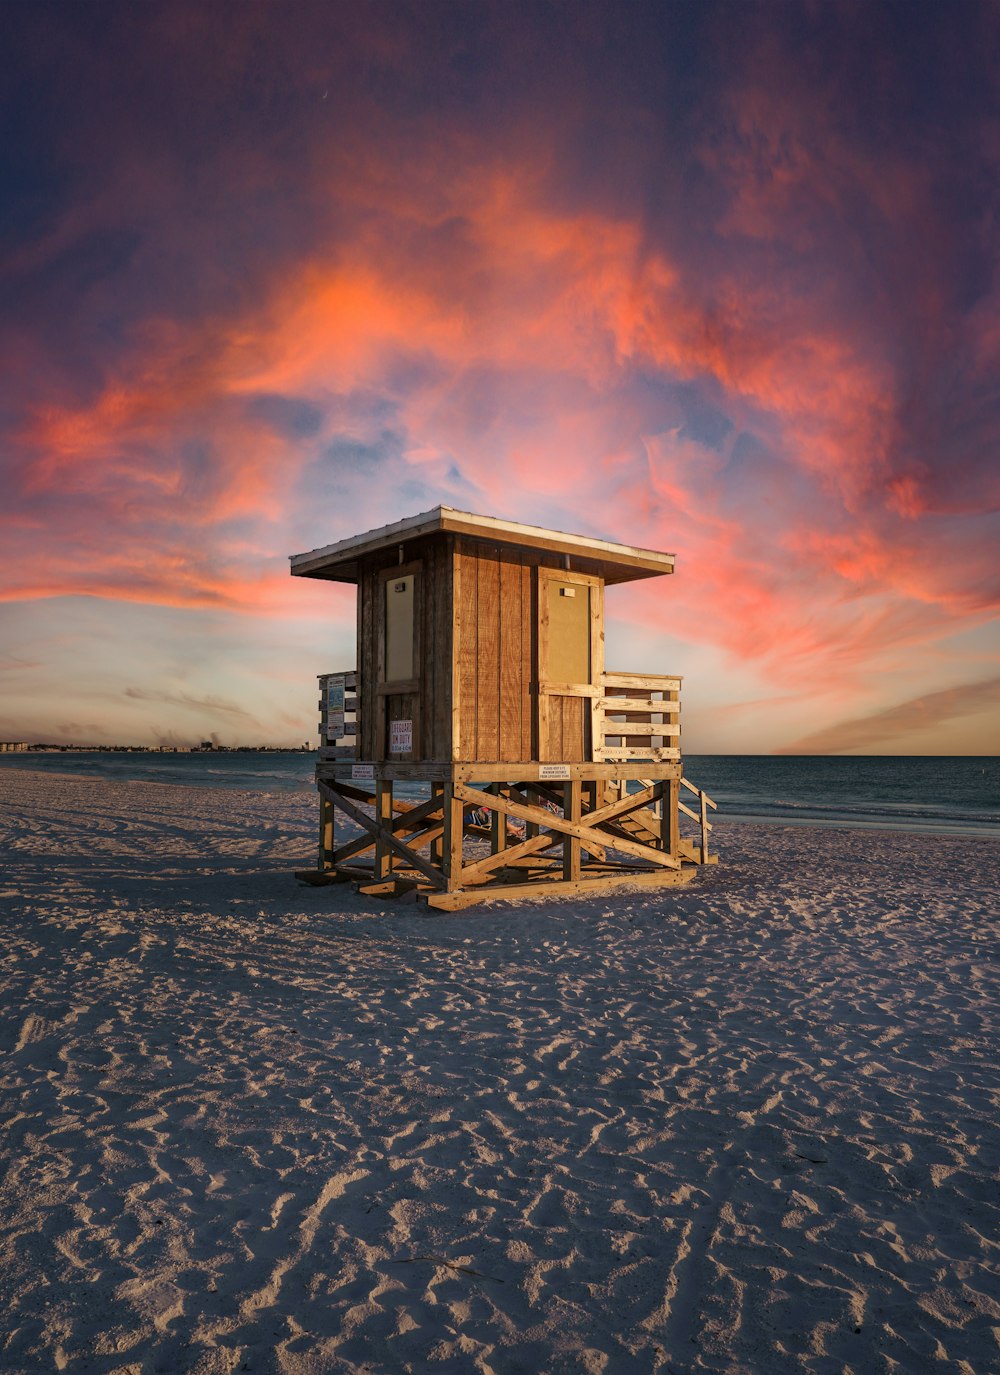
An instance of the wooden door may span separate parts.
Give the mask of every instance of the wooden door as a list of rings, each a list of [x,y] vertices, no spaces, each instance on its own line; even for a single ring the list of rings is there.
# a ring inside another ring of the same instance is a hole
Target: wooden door
[[[599,579],[575,573],[542,568],[538,569],[538,726],[539,760],[543,762],[587,762],[592,756],[592,710],[603,672],[603,584]]]
[[[421,671],[421,635],[422,583],[420,562],[414,562],[379,573],[379,639],[376,723],[376,759],[386,762],[411,762],[421,757],[422,676]]]

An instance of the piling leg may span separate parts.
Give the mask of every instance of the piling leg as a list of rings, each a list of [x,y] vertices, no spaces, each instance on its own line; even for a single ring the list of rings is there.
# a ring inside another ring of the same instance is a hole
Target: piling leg
[[[506,849],[507,841],[507,818],[505,814],[494,810],[491,814],[491,853],[496,855]],[[501,784],[497,782],[489,785],[489,791],[498,796],[501,794]]]
[[[393,785],[391,780],[378,780],[375,787],[375,815],[380,828],[391,829],[393,814],[392,798]],[[392,866],[392,853],[381,831],[376,840],[374,877],[376,881],[388,879]]]
[[[680,855],[679,809],[680,782],[676,779],[670,779],[667,796],[662,799],[661,828],[661,838],[664,850],[676,858]]]
[[[321,796],[320,801],[319,843],[318,866],[319,870],[324,871],[331,866],[331,857],[335,848],[335,810],[332,802]]]
[[[578,881],[581,873],[581,842],[578,838],[566,835],[563,846],[563,878],[567,881]],[[579,780],[571,780],[563,784],[564,808],[564,816],[567,821],[579,823],[581,819],[581,785]]]
[[[587,811],[596,811],[600,803],[601,790],[604,785],[595,781],[582,784],[582,791],[586,798],[587,806]],[[588,855],[592,852],[587,851]]]
[[[431,863],[440,868],[443,862],[443,841],[441,836],[431,842],[429,849]],[[441,802],[443,796],[443,785],[439,783],[431,783],[431,796]]]
[[[462,801],[454,797],[454,786],[448,782],[443,789],[443,833],[446,891],[453,892],[460,887],[463,858],[463,837],[464,807]]]

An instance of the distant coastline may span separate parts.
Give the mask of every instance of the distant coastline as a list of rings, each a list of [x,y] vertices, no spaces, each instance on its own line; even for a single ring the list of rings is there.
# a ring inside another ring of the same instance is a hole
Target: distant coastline
[[[36,754],[41,753],[137,753],[170,754],[255,753],[296,754],[312,753],[315,747],[305,743],[300,746],[253,745],[245,744],[231,746],[207,742],[197,745],[192,745],[76,744],[9,742],[0,742],[0,753]]]
[[[759,822],[816,828],[837,827],[1000,839],[1000,762],[994,757],[816,756],[692,755],[685,755],[685,764],[719,803],[718,822]],[[118,749],[53,747],[17,753],[0,753],[0,771],[20,770],[137,783],[180,784],[202,788],[233,788],[251,792],[314,790],[314,749],[237,747],[194,749],[125,746]],[[424,795],[418,784],[399,784],[407,799]]]

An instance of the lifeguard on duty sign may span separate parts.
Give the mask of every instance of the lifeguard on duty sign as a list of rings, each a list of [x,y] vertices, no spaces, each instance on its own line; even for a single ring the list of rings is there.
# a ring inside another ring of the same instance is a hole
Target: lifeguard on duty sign
[[[413,720],[395,720],[390,723],[390,729],[389,750],[390,754],[407,754],[412,752]]]

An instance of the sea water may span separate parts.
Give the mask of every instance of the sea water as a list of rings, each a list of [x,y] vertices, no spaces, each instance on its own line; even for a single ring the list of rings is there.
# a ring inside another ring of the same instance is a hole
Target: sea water
[[[719,819],[803,825],[900,830],[933,834],[1000,836],[1000,760],[996,757],[946,757],[691,755],[684,758],[685,775],[717,802]],[[312,788],[315,757],[307,752],[193,752],[189,754],[63,751],[0,754],[0,765],[111,779],[274,792]],[[399,791],[418,797],[421,789],[401,787]]]

